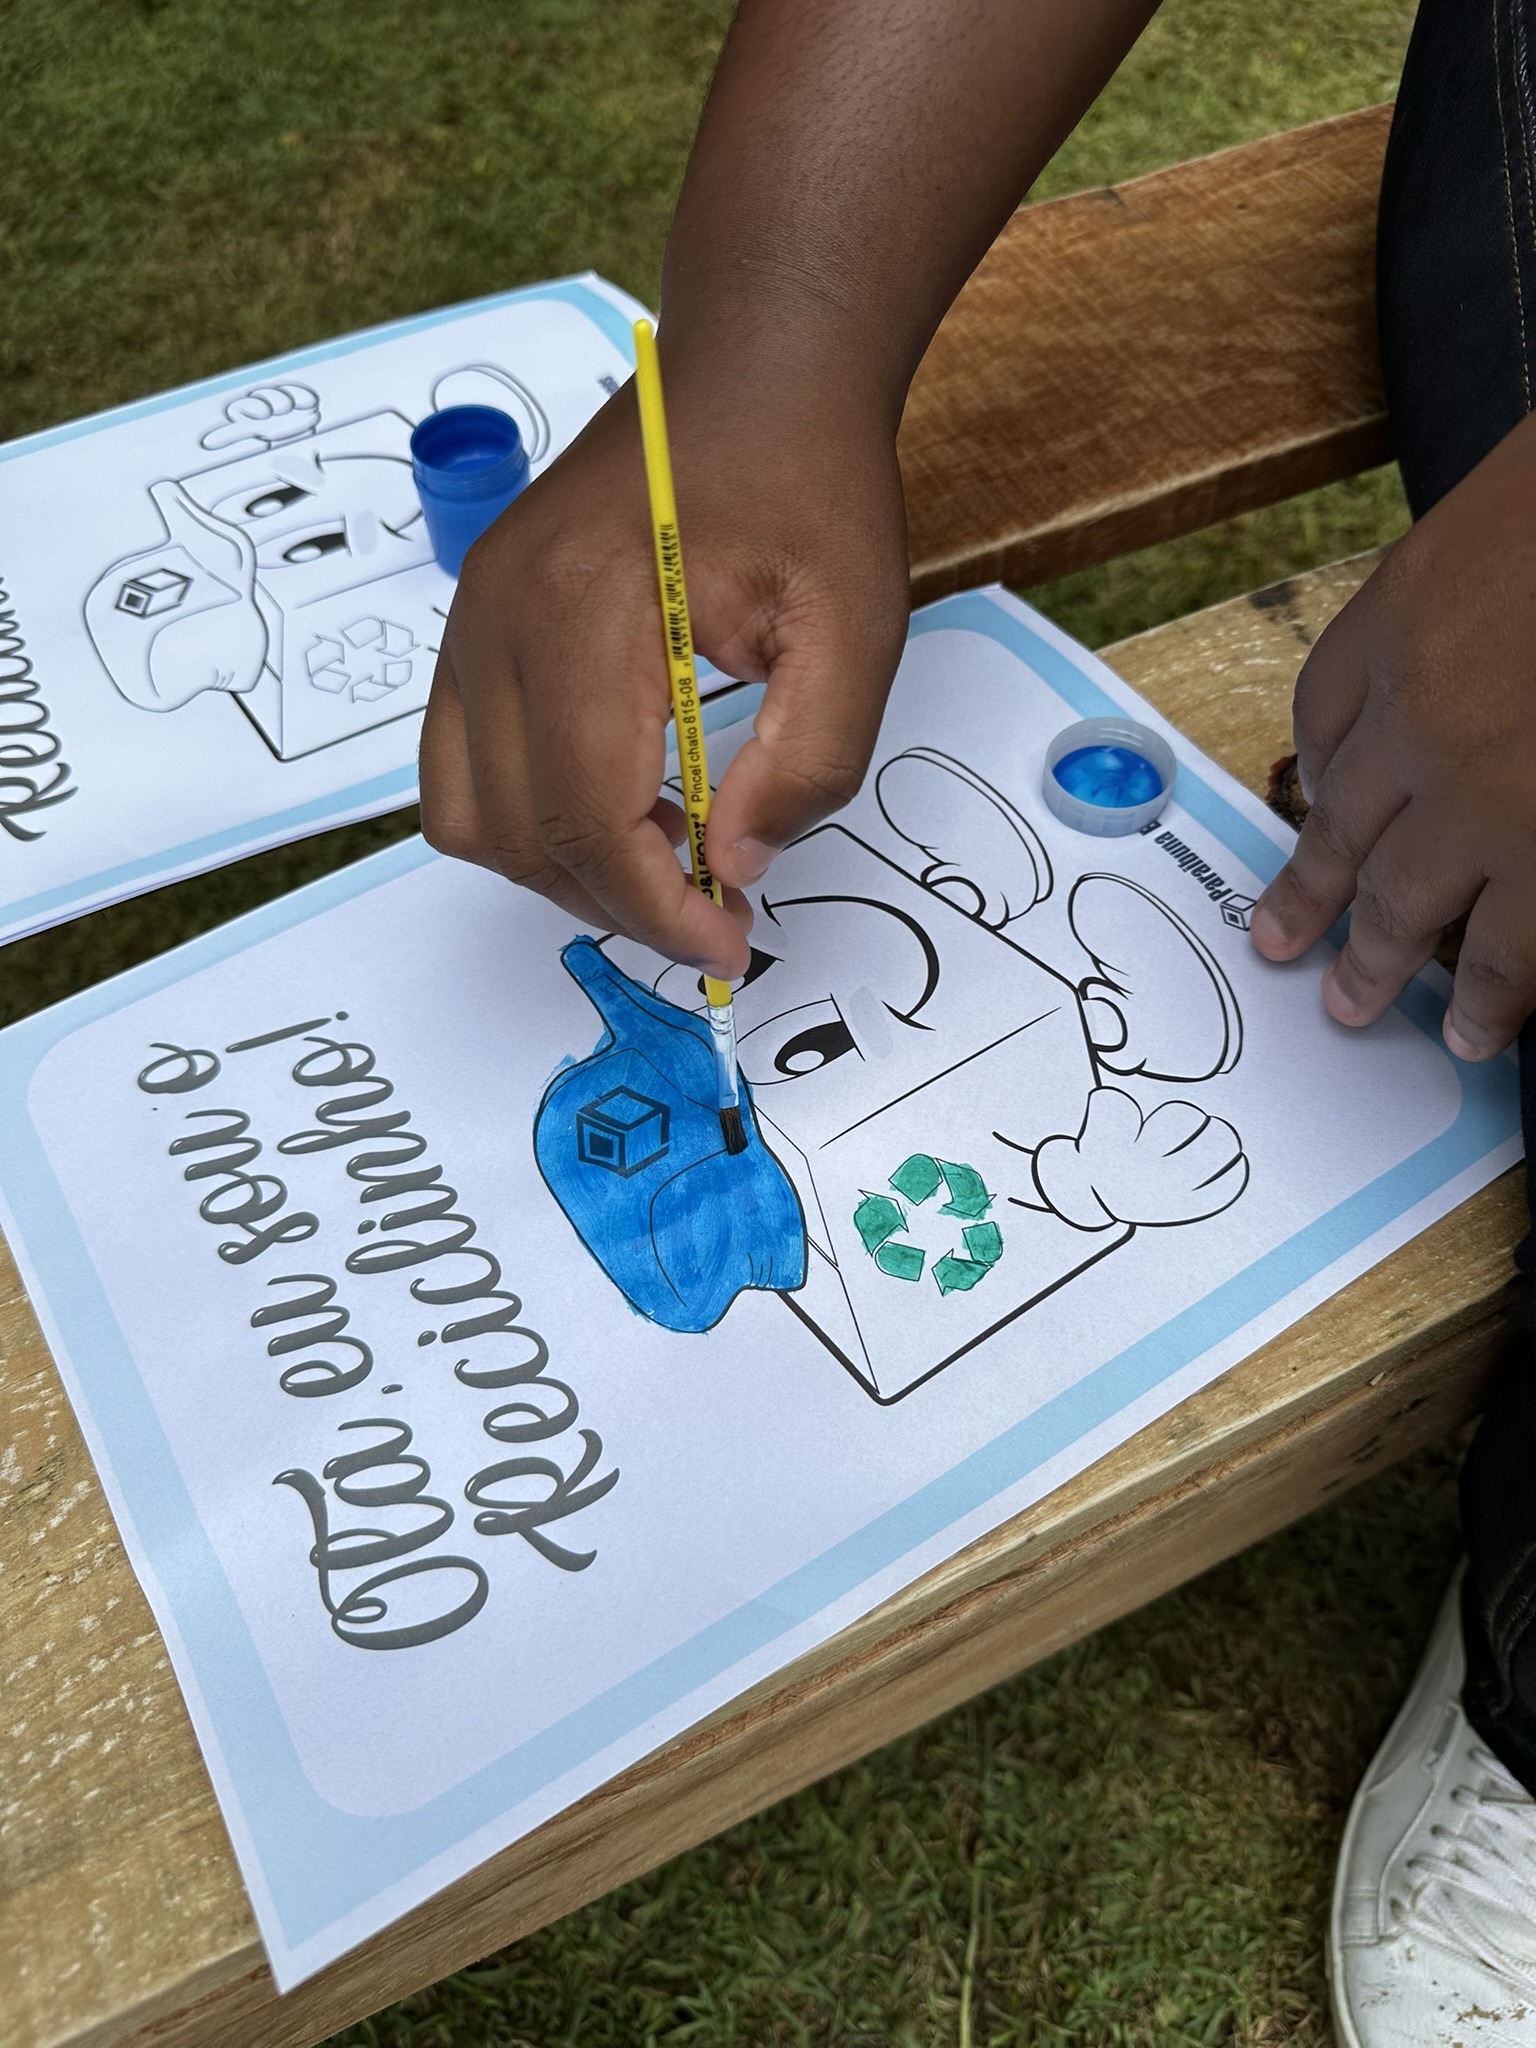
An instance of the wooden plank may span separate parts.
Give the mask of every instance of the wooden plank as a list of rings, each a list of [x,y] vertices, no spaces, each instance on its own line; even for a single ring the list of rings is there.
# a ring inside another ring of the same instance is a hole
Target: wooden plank
[[[1181,618],[1101,650],[1103,658],[1244,785],[1257,793],[1265,792],[1272,766],[1292,750],[1290,700],[1296,674],[1318,635],[1366,579],[1388,551],[1382,547]]]
[[[1473,1409],[1500,1325],[1521,1213],[1517,1176],[1509,1175],[1213,1385],[1032,1510],[971,1547],[824,1648],[609,1785],[285,1999],[275,1997],[202,1764],[157,1634],[120,1549],[52,1363],[9,1263],[0,1263],[0,1408],[13,1424],[0,1467],[0,1620],[8,1650],[0,1721],[0,2036],[10,2048],[297,2048],[570,1910],[1150,1598],[1441,1434]],[[1369,566],[1349,563],[1182,621],[1109,650],[1116,665],[1208,750],[1256,788],[1287,741],[1287,703],[1300,653]]]
[[[1391,108],[1382,105],[1110,187],[1025,208],[1013,218],[944,321],[914,383],[901,432],[915,594],[920,601],[993,578],[1023,587],[1342,477],[1389,458],[1391,449],[1374,331],[1375,202]]]

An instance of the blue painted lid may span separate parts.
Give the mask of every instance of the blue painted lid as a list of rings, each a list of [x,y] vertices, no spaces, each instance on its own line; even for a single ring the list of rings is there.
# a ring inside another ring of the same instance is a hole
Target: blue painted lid
[[[419,491],[443,498],[465,501],[508,497],[526,479],[530,463],[517,424],[508,414],[487,405],[462,405],[430,414],[414,429],[410,443],[413,471]]]
[[[1085,718],[1057,734],[1046,751],[1041,793],[1054,816],[1074,830],[1094,836],[1121,836],[1141,830],[1159,815],[1170,797],[1177,774],[1177,760],[1166,738],[1150,728],[1123,715]]]

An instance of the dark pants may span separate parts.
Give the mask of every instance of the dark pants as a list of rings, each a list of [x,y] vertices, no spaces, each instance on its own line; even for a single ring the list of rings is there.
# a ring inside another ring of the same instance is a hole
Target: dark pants
[[[1443,496],[1531,410],[1536,364],[1536,0],[1421,0],[1394,120],[1381,197],[1379,252],[1379,312],[1386,383],[1407,494],[1416,518]],[[1517,1256],[1522,1275],[1514,1338],[1462,1474],[1462,1519],[1468,1554],[1462,1617],[1468,1664],[1464,1702],[1475,1729],[1529,1790],[1536,1795],[1536,1207],[1532,1231]],[[1521,1076],[1527,1159],[1536,1159],[1536,1023],[1521,1034]],[[1536,522],[1528,539],[1536,576]]]

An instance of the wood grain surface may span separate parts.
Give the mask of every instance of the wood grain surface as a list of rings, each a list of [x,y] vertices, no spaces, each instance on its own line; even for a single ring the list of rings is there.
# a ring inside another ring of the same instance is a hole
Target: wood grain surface
[[[959,1555],[823,1648],[586,1799],[285,1999],[276,1998],[202,1763],[154,1624],[125,1560],[54,1368],[8,1259],[0,1253],[0,1622],[6,1646],[0,1729],[0,2041],[8,2048],[297,2048],[563,1914],[1172,1586],[1444,1432],[1474,1408],[1501,1321],[1521,1205],[1511,1174],[1074,1482]],[[1109,651],[1113,663],[1212,754],[1256,789],[1288,742],[1288,695],[1302,651],[1370,564],[1344,564],[1157,630]]]
[[[1382,105],[1126,182],[1021,210],[1002,234],[945,320],[915,380],[901,431],[915,593],[920,601],[993,578],[1023,587],[1345,476],[1388,458],[1391,450],[1376,347],[1374,313],[1375,206],[1390,110]]]

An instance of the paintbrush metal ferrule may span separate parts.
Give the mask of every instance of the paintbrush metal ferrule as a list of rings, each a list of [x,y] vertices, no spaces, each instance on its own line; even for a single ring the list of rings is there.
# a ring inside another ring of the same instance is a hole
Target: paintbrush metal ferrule
[[[723,1109],[738,1106],[739,1100],[734,1012],[731,1005],[718,1006],[710,1005],[707,1012],[714,1052],[719,1093],[719,1106]]]

